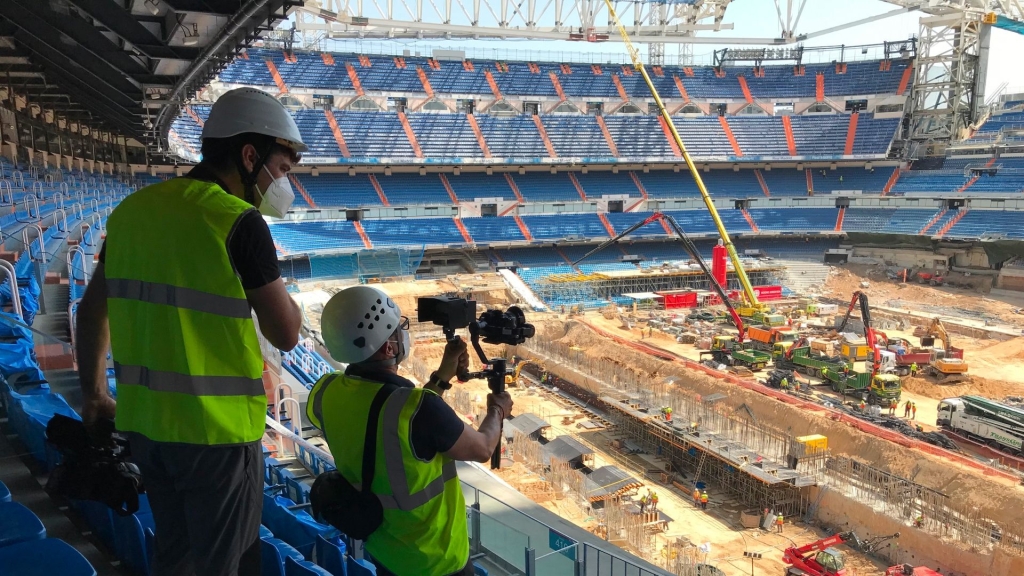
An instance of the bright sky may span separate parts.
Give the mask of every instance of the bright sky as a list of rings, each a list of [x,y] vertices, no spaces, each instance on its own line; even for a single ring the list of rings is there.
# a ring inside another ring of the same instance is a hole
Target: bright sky
[[[770,0],[735,0],[728,8],[724,22],[734,24],[733,30],[714,33],[701,31],[698,36],[722,38],[722,45],[694,45],[695,64],[710,63],[713,49],[736,45],[729,42],[729,37],[768,38],[778,37],[781,31],[774,2]],[[617,55],[617,60],[626,54],[621,42],[594,43],[590,44],[558,41],[479,41],[445,42],[432,40],[422,42],[396,41],[409,50],[428,54],[432,48],[466,49],[485,53],[493,49],[531,51],[608,53]],[[808,0],[797,28],[797,33],[811,33],[870,16],[898,10],[897,6],[878,0]],[[811,39],[805,43],[809,47],[870,44],[904,39],[918,35],[920,13],[911,12]],[[1024,69],[1018,60],[1024,52],[1024,36],[1003,30],[993,29],[986,90],[990,94],[1004,81],[1018,92],[1024,92]],[[666,63],[677,62],[677,47],[670,44],[666,46]],[[781,1],[785,15],[785,2]],[[646,57],[646,45],[642,49]]]

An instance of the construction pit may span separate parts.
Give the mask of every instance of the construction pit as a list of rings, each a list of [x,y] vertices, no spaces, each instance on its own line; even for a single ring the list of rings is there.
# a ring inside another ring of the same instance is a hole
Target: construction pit
[[[527,313],[538,334],[524,345],[506,350],[493,347],[486,352],[526,362],[517,386],[509,389],[515,402],[514,415],[533,414],[546,425],[533,437],[517,431],[506,435],[504,466],[496,475],[544,507],[673,573],[687,575],[695,562],[714,566],[726,574],[784,574],[783,550],[851,529],[863,540],[901,534],[867,553],[843,546],[849,575],[881,575],[888,566],[904,563],[931,568],[944,575],[1017,576],[1024,573],[1024,490],[1019,472],[971,451],[950,451],[870,425],[837,408],[855,402],[816,388],[811,395],[787,394],[757,383],[765,374],[737,375],[697,364],[700,350],[658,330],[626,329],[616,315],[592,311],[572,318],[552,313]],[[1024,395],[1024,338],[1016,336],[1024,323],[1012,304],[986,299],[948,298],[952,288],[883,286],[874,277],[868,289],[874,303],[893,303],[887,292],[898,291],[899,307],[880,306],[896,317],[920,315],[922,323],[935,314],[935,302],[951,302],[944,320],[970,363],[970,380],[954,385],[939,385],[924,377],[904,377],[904,397],[917,403],[917,421],[924,430],[934,429],[938,399],[970,393],[999,398]],[[486,307],[503,307],[515,300],[496,274],[484,274],[439,280],[380,284],[413,320],[416,344],[404,374],[421,383],[436,366],[445,344],[439,328],[415,324],[415,298],[445,294],[471,295]],[[613,466],[633,480],[600,501],[592,497],[602,489],[559,461],[545,456],[542,444],[566,436],[593,451],[584,472]],[[480,380],[457,385],[445,398],[470,423],[481,418],[487,386]],[[820,292],[844,300],[868,279],[854,272],[835,269]],[[319,307],[340,285],[321,284],[298,295],[316,329]],[[786,518],[782,534],[751,525],[777,509]],[[827,437],[826,451],[801,451],[794,439],[814,435]],[[639,498],[650,490],[659,494],[658,515],[639,514]],[[705,482],[710,500],[706,511],[692,504],[693,482]],[[955,309],[971,305],[982,314],[1005,319],[1000,326]],[[912,337],[911,321],[904,330],[889,327],[886,334]],[[658,409],[673,406],[673,423],[668,424]],[[687,430],[695,422],[705,439]],[[753,565],[744,552],[761,553]],[[830,408],[817,396],[833,396]]]

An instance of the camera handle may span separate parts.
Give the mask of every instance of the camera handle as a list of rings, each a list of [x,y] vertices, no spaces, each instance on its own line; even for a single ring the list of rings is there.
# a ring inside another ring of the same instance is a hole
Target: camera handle
[[[473,322],[468,326],[472,345],[482,363],[490,367],[481,371],[464,373],[457,376],[460,381],[466,381],[470,379],[485,378],[492,393],[499,394],[505,391],[505,376],[509,373],[506,358],[496,358],[488,359],[479,342],[479,322]],[[491,469],[500,469],[501,459],[501,434],[491,459]],[[449,335],[446,329],[445,334]],[[454,337],[454,330],[451,335]],[[509,417],[510,413],[504,416]]]

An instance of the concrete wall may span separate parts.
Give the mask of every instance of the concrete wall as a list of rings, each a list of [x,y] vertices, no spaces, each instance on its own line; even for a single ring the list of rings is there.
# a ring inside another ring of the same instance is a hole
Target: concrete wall
[[[909,517],[904,523],[883,515],[866,505],[830,490],[822,499],[815,518],[839,531],[853,530],[862,539],[878,536],[889,535],[899,532],[900,536],[887,551],[883,550],[881,555],[889,557],[894,564],[905,563],[917,566],[927,566],[945,575],[962,574],[966,576],[1018,576],[1024,573],[1024,558],[990,546],[985,548],[965,549],[945,541],[934,535],[914,527]],[[810,499],[814,500],[817,496],[815,492]]]

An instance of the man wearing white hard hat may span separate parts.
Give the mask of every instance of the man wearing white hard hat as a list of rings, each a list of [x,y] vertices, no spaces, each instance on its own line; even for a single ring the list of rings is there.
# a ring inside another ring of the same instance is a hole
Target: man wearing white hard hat
[[[286,175],[306,149],[292,116],[272,95],[246,87],[225,93],[213,106],[202,133],[202,161],[185,176],[143,188],[127,197],[108,218],[106,240],[96,270],[78,309],[77,350],[83,396],[83,418],[89,426],[99,418],[114,418],[118,430],[128,435],[133,459],[142,473],[156,527],[153,575],[258,575],[260,568],[259,528],[262,505],[262,439],[267,402],[262,380],[263,364],[253,313],[265,338],[278,349],[289,350],[296,345],[302,316],[281,280],[274,243],[264,217],[283,217],[294,197]],[[110,347],[117,384],[117,403],[107,393],[106,354]]]
[[[361,483],[370,414],[377,410],[374,461],[371,490],[383,509],[382,522],[365,540],[365,548],[376,566],[378,576],[421,576],[472,575],[465,503],[454,461],[488,462],[500,440],[502,419],[512,411],[512,401],[507,392],[487,395],[487,414],[476,430],[464,423],[441,398],[455,376],[470,367],[466,343],[459,338],[448,343],[439,367],[422,389],[397,374],[398,367],[411,353],[408,319],[384,292],[371,286],[355,286],[336,293],[324,307],[320,328],[327,349],[336,361],[349,364],[344,373],[325,374],[310,391],[306,413],[312,424],[322,430],[332,452],[338,472],[353,486]]]

